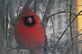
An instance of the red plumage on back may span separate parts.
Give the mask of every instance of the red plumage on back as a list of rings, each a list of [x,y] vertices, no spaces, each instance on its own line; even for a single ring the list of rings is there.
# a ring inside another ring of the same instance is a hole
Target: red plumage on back
[[[46,43],[45,39],[46,40],[45,28],[44,30],[44,28],[40,21],[40,20],[37,14],[33,12],[30,8],[26,8],[21,11],[23,12],[20,12],[20,13],[17,19],[18,19],[16,24],[15,27],[15,38],[17,42],[19,45],[20,46],[24,48],[35,50],[42,48],[44,48]]]

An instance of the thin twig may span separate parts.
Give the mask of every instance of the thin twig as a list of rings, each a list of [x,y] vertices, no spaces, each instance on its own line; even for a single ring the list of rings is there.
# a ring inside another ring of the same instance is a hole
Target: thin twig
[[[62,34],[58,40],[56,44],[57,45],[63,36],[69,27],[71,25],[69,24]],[[74,19],[70,22],[73,23],[75,19],[79,16],[82,11],[82,10],[73,18]]]

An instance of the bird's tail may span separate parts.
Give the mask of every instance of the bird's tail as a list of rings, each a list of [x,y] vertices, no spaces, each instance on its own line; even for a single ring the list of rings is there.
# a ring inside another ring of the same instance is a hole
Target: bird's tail
[[[48,51],[46,47],[44,48],[43,49],[44,54],[48,54]]]
[[[41,54],[41,51],[39,50],[32,50],[31,49],[30,54]]]

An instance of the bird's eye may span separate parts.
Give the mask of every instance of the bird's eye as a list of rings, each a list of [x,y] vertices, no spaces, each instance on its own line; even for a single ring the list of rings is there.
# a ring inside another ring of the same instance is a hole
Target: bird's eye
[[[27,26],[33,26],[35,23],[34,17],[32,16],[25,16],[24,19],[24,25]]]

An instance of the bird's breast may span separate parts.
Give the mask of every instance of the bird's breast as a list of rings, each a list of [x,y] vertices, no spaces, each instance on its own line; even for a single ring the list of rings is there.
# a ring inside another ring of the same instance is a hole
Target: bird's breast
[[[42,25],[36,25],[33,27],[28,27],[28,28],[24,26],[25,27],[19,26],[21,27],[17,26],[16,29],[15,33],[16,32],[15,34],[17,35],[15,36],[18,43],[20,45],[25,48],[39,48],[44,47],[45,43],[45,33],[44,29]]]

